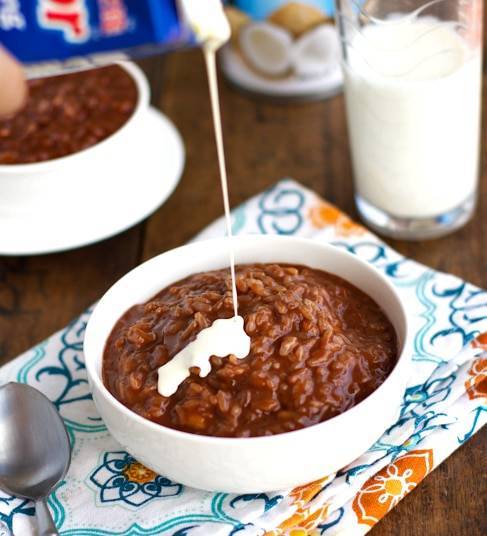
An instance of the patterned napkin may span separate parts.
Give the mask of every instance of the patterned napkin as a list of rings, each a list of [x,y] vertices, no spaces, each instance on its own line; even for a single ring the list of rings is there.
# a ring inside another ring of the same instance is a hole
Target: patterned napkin
[[[187,488],[147,469],[122,450],[107,432],[93,405],[88,389],[82,351],[83,335],[90,312],[84,313],[67,327],[0,370],[0,384],[9,381],[29,383],[47,394],[55,403],[66,423],[73,447],[73,459],[69,474],[49,498],[49,505],[62,535],[78,536],[217,535],[347,535],[364,534],[452,452],[475,433],[486,420],[487,368],[487,293],[455,277],[434,271],[401,256],[331,205],[293,181],[285,180],[238,208],[233,213],[234,233],[274,233],[305,236],[328,242],[356,254],[374,265],[391,279],[407,304],[414,336],[413,372],[403,399],[399,420],[363,455],[338,473],[296,489],[267,493],[236,495],[206,492]],[[0,532],[5,524],[18,536],[34,534],[33,509],[29,502],[0,493]],[[206,238],[223,234],[223,221],[218,221],[196,238]]]

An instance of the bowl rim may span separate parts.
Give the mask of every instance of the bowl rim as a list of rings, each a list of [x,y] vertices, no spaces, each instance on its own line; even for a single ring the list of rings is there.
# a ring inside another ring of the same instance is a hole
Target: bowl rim
[[[10,174],[30,174],[44,171],[49,168],[60,165],[67,164],[72,160],[83,157],[93,151],[103,148],[106,143],[109,143],[128,128],[131,128],[131,125],[149,105],[150,95],[149,85],[146,76],[140,67],[132,61],[118,61],[113,64],[122,68],[131,78],[135,83],[137,94],[137,98],[133,112],[123,124],[115,131],[105,138],[102,139],[93,145],[76,152],[52,159],[37,162],[13,164],[0,164],[0,176]],[[100,66],[96,68],[104,68]]]
[[[134,273],[150,263],[158,263],[163,256],[196,246],[205,247],[214,247],[223,243],[225,237],[201,240],[189,243],[166,251],[146,261],[129,271],[112,285],[97,303],[88,321],[83,346],[86,367],[92,394],[96,389],[113,408],[125,417],[154,431],[172,436],[177,439],[210,445],[215,444],[224,444],[229,446],[257,444],[279,442],[291,436],[295,437],[299,436],[314,435],[318,428],[324,428],[329,427],[345,416],[349,417],[373,402],[389,385],[393,379],[397,379],[409,363],[410,327],[407,312],[403,301],[394,286],[377,268],[350,252],[328,243],[323,243],[311,238],[276,235],[264,235],[251,234],[238,237],[238,240],[279,240],[317,246],[336,255],[353,259],[375,275],[392,293],[396,300],[400,314],[400,321],[404,328],[403,347],[399,347],[397,360],[392,371],[378,388],[357,404],[340,414],[319,423],[300,429],[267,436],[243,437],[224,437],[195,434],[171,428],[149,420],[139,415],[121,403],[108,389],[103,382],[102,375],[98,373],[94,360],[86,357],[86,342],[91,343],[92,319],[97,319],[96,311],[106,296],[116,286],[121,285],[130,280]]]

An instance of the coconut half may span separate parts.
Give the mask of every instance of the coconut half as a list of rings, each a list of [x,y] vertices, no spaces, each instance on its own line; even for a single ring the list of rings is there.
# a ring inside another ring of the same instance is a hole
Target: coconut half
[[[296,38],[302,35],[322,23],[332,21],[329,17],[325,16],[324,12],[316,7],[300,2],[288,2],[269,15],[268,21],[281,27],[289,31]]]
[[[329,24],[325,24],[317,27],[304,34],[298,39],[294,43],[292,54],[292,66],[296,75],[301,78],[310,78],[322,76],[337,66],[339,55],[339,46],[337,33],[335,27]]]
[[[239,42],[239,35],[241,28],[250,22],[250,18],[247,14],[236,8],[232,6],[227,6],[223,8],[229,22],[231,29],[231,41],[234,46],[238,46]]]
[[[248,63],[258,71],[266,75],[275,77],[284,75],[290,68],[291,62],[293,39],[289,32],[273,24],[266,22],[253,22],[242,27],[239,33],[239,39],[240,49]]]

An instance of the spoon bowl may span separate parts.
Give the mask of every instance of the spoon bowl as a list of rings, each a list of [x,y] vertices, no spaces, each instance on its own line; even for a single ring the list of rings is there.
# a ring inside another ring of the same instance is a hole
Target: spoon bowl
[[[0,473],[0,488],[10,494],[32,500],[35,504],[40,536],[58,534],[46,505],[46,499],[58,482],[66,475],[71,459],[71,453],[69,439],[65,426],[56,408],[48,398],[37,390],[27,385],[18,383],[8,383],[0,388]]]

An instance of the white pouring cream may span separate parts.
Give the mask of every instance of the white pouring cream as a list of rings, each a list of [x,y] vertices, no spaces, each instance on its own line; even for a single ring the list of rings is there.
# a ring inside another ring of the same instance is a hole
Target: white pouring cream
[[[228,319],[217,319],[207,328],[198,333],[196,339],[190,343],[158,370],[158,392],[163,396],[168,397],[175,393],[180,385],[190,374],[190,367],[198,367],[200,377],[206,377],[211,371],[210,357],[214,355],[220,357],[226,357],[231,354],[239,358],[245,358],[250,352],[250,338],[244,331],[244,319],[238,315],[238,305],[235,272],[235,263],[228,192],[228,184],[225,161],[216,70],[216,52],[230,37],[231,30],[220,0],[180,0],[189,25],[202,45],[206,64],[214,126],[222,193],[223,197],[230,262],[234,316]]]
[[[231,29],[226,16],[224,12],[221,0],[178,0],[178,3],[187,24],[191,29],[197,40],[201,44],[206,47],[210,41],[216,44],[215,50],[229,40],[231,33]]]
[[[412,19],[403,17],[386,23],[365,26],[353,38],[347,50],[348,56],[344,66],[347,113],[351,142],[356,190],[361,197],[379,209],[398,217],[431,217],[445,213],[463,203],[475,192],[478,174],[481,73],[481,50],[471,50],[452,23],[442,22],[431,17]]]

